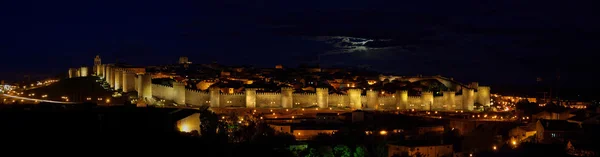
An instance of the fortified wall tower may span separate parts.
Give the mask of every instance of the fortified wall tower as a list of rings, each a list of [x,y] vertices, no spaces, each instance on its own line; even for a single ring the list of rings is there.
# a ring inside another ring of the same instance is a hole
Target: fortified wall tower
[[[290,87],[284,87],[282,88],[281,89],[281,106],[284,108],[293,108],[293,99],[292,94],[294,90]],[[328,92],[325,91],[325,94],[326,92],[328,97]],[[316,89],[319,91],[320,88]],[[318,106],[321,107],[321,105]],[[321,92],[323,92],[322,90]],[[326,105],[326,102],[325,103]]]
[[[462,91],[462,96],[463,100],[462,109],[468,111],[473,111],[474,107],[474,89],[469,89],[463,88]]]
[[[217,87],[212,87],[210,88],[209,89],[210,99],[209,103],[210,101],[210,107],[220,107],[220,89]]]
[[[408,91],[406,90],[397,90],[395,94],[396,101],[396,105],[398,109],[403,110],[408,109]]]
[[[174,102],[177,104],[184,105],[186,104],[185,91],[185,84],[181,82],[173,82],[173,92]]]
[[[115,86],[114,84],[114,90],[117,90],[122,89],[122,78],[123,78],[121,69],[117,68],[116,67],[114,71],[115,75],[114,77],[115,83],[114,82]]]
[[[366,90],[366,96],[367,100],[365,108],[378,109],[379,107],[378,96],[379,92],[377,91],[372,90],[368,90],[367,92]]]
[[[482,104],[484,106],[489,107],[491,105],[490,92],[490,87],[486,86],[479,86],[477,89],[477,101],[475,102]]]
[[[141,97],[148,99],[152,98],[152,81],[151,83],[152,76],[149,74],[142,74],[140,75],[141,79],[141,86],[140,88],[141,92],[139,91],[137,92],[141,93]]]
[[[427,92],[422,92],[421,94],[422,104],[424,105],[422,109],[422,110],[426,110],[427,111],[431,110],[432,106],[434,105],[433,102],[434,104],[434,99],[433,92],[425,91]]]
[[[80,77],[87,77],[88,75],[88,67],[80,67],[80,71],[79,69],[80,73]]]
[[[253,88],[247,88],[246,90],[245,88],[246,100],[246,107],[249,108],[256,108],[256,93],[257,89]]]
[[[316,89],[317,99],[317,104],[319,108],[327,108],[328,106],[328,99],[329,93],[328,88],[318,88]]]
[[[355,109],[362,109],[362,105],[361,96],[362,90],[360,89],[349,89],[348,92],[349,97],[350,101],[350,108]]]
[[[455,102],[455,96],[456,92],[452,91],[444,91],[443,94],[443,100],[445,101],[445,105],[443,106],[444,110],[448,111],[449,110],[455,110],[457,108]]]
[[[124,72],[123,70],[123,80],[122,78],[123,86],[123,92],[128,92],[135,91],[135,73],[134,73],[130,71],[125,70]]]

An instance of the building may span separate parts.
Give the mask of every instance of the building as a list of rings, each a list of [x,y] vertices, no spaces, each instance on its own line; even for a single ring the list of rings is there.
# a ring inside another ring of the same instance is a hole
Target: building
[[[177,63],[182,64],[189,64],[192,62],[189,62],[188,57],[184,56],[183,56],[179,58],[179,62]]]
[[[563,110],[561,111],[543,111],[532,115],[532,118],[534,119],[538,119],[555,120],[566,120],[576,115],[572,114],[567,110]]]
[[[101,60],[100,56],[99,55],[96,55],[95,59],[94,57],[94,63],[93,72],[98,75],[101,68],[102,67],[100,67],[102,63]]]
[[[529,138],[532,137],[534,137],[537,132],[534,128],[527,126],[517,126],[509,131],[508,136],[510,137],[510,141],[516,141],[520,143],[520,142],[525,141]],[[527,141],[530,142],[534,142],[532,141]]]
[[[566,120],[551,120],[539,119],[535,124],[535,129],[537,133],[536,136],[536,140],[541,143],[564,143],[567,139],[572,139],[582,130],[581,125],[575,123],[571,123]]]
[[[600,114],[596,113],[587,113],[584,115],[579,115],[572,117],[566,120],[568,121],[568,122],[580,124],[600,124]]]
[[[391,157],[395,155],[406,156],[416,156],[437,157],[454,156],[454,149],[452,144],[427,144],[423,143],[411,142],[412,143],[398,144],[389,144],[387,145],[388,149],[388,157]]]
[[[296,140],[302,141],[309,140],[316,136],[320,134],[334,134],[343,126],[339,125],[335,125],[329,124],[323,125],[319,125],[312,123],[301,123],[297,124],[270,124],[268,125],[276,131],[276,132],[289,134],[295,136]]]

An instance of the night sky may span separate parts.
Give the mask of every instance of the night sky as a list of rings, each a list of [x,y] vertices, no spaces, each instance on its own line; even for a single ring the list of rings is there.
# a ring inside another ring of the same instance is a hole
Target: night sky
[[[463,82],[476,81],[488,85],[509,85],[534,84],[537,77],[553,79],[558,72],[566,86],[598,88],[597,75],[599,23],[594,8],[600,5],[595,1],[483,0],[462,1],[434,0],[418,1],[377,0],[361,1],[341,0],[311,1],[263,0],[251,1],[220,0],[212,2],[194,0],[184,1],[126,0],[33,1],[0,1],[0,51],[2,55],[0,79],[15,80],[27,74],[34,76],[49,76],[67,72],[67,68],[93,64],[93,57],[99,53],[105,63],[118,60],[136,65],[160,65],[176,63],[179,56],[188,56],[193,63],[208,63],[215,62],[232,65],[254,65],[260,67],[272,67],[277,64],[292,66],[304,63],[316,63],[318,55],[323,66],[352,66],[369,67],[374,70],[405,75],[433,75],[440,74]]]

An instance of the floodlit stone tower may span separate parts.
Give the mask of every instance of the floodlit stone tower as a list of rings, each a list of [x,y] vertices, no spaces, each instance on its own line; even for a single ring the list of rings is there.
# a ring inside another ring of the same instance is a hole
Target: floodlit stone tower
[[[80,77],[87,77],[88,75],[88,67],[81,67],[80,70]]]
[[[130,92],[135,90],[135,74],[133,72],[127,71],[123,71],[123,92]]]
[[[114,67],[111,65],[107,65],[106,69],[107,75],[106,79],[108,83],[110,86],[110,88],[114,88]]]
[[[327,108],[328,106],[328,97],[329,95],[328,88],[317,88],[316,90],[317,100],[317,104],[319,108]]]
[[[256,90],[258,89],[251,88],[247,88],[245,89],[246,103],[246,107],[249,108],[256,108]]]
[[[293,88],[289,87],[282,87],[281,90],[281,104],[282,108],[292,108],[293,106],[293,99],[292,95],[293,91]]]
[[[434,99],[433,92],[425,91],[427,92],[422,92],[421,95],[422,103],[424,106],[423,105],[423,110],[431,110],[433,103]]]
[[[444,106],[444,110],[452,110],[456,109],[455,98],[455,93],[457,92],[451,91],[444,91],[443,94]]]
[[[361,89],[349,89],[348,92],[348,94],[350,102],[350,107],[354,109],[362,109],[361,95],[362,91]]]
[[[99,66],[99,74],[97,74],[103,78],[105,78],[105,71],[106,65],[102,64],[100,65]]]
[[[119,69],[115,69],[115,70],[114,74],[115,72],[114,81],[115,79],[114,83],[115,81],[114,86],[114,90],[118,90],[123,88],[121,88],[122,86],[122,71]]]
[[[216,108],[220,107],[220,88],[216,87],[211,87],[210,89],[209,87],[210,103],[210,107],[216,107]]]
[[[173,82],[173,94],[174,102],[177,104],[184,105],[186,104],[185,99],[185,84],[182,82]]]
[[[101,59],[99,55],[95,55],[97,56],[94,58],[94,67],[93,69],[96,75],[100,75],[100,71],[99,73],[100,69],[99,67],[101,64]]]
[[[152,76],[149,74],[142,74],[141,77],[141,86],[140,88],[141,92],[139,91],[137,91],[141,93],[142,93],[142,97],[146,99],[148,99],[152,98]]]
[[[477,89],[477,103],[479,103],[483,105],[484,106],[489,107],[491,105],[490,94],[490,87],[486,86],[479,86]]]
[[[74,68],[70,68],[68,72],[69,78],[71,78],[78,77],[79,73],[78,75],[78,69]]]
[[[408,91],[406,90],[400,90],[395,93],[396,103],[397,108],[401,110],[404,110],[408,108]]]
[[[368,90],[366,93],[367,102],[366,106],[367,104],[366,108],[377,109],[379,108],[378,97],[378,91],[372,90]]]
[[[184,56],[183,56],[179,58],[179,64],[188,64],[189,62],[188,57]]]
[[[463,104],[462,106],[463,110],[469,111],[473,111],[474,107],[474,89],[463,88],[462,91]]]

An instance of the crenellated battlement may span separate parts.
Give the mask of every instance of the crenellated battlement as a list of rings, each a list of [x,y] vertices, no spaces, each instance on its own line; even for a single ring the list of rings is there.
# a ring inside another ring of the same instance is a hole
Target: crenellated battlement
[[[488,86],[480,86],[476,89],[479,91],[481,91],[485,90],[486,91],[490,91],[490,87]]]
[[[408,99],[421,99],[421,97],[419,96],[408,96]]]
[[[284,91],[293,91],[295,90],[291,87],[282,87],[281,90]]]
[[[349,89],[348,92],[355,92],[362,93],[362,90],[360,89]]]
[[[192,92],[200,94],[208,94],[208,92],[195,89],[186,89],[187,92]]]
[[[281,93],[271,92],[258,92],[255,94],[260,95],[281,95]]]
[[[294,89],[290,87],[282,87],[280,92],[264,92],[259,88],[246,88],[244,93],[221,93],[221,89],[217,87],[212,87],[208,90],[185,89],[183,82],[173,82],[173,86],[148,83],[151,91],[151,95],[161,99],[172,100],[179,104],[186,104],[195,106],[200,105],[209,105],[212,107],[220,107],[273,108],[291,108],[317,106],[320,108],[339,107],[344,108],[361,109],[365,108],[383,110],[397,109],[436,110],[446,111],[451,110],[472,110],[474,102],[485,104],[489,99],[489,87],[485,86],[480,86],[476,89],[463,88],[463,95],[456,95],[456,91],[443,91],[443,96],[434,96],[434,92],[428,91],[422,92],[420,96],[409,96],[407,90],[399,90],[395,93],[391,95],[383,95],[377,90],[368,90],[366,95],[362,95],[362,89],[349,89],[347,94],[329,94],[329,88],[317,88],[315,93],[293,93]],[[147,75],[139,75],[140,83],[135,84],[141,84],[142,79],[147,79]],[[141,88],[136,87],[135,90],[141,90]]]
[[[222,93],[219,95],[228,96],[242,96],[246,94],[244,93]]]
[[[166,87],[173,87],[171,86],[161,84],[152,84],[153,86]]]
[[[316,93],[292,93],[295,95],[316,95]]]
[[[328,96],[340,96],[341,97],[346,96],[348,95],[342,94],[331,94]]]
[[[216,83],[219,81],[215,80],[203,80],[199,82],[210,83]]]

